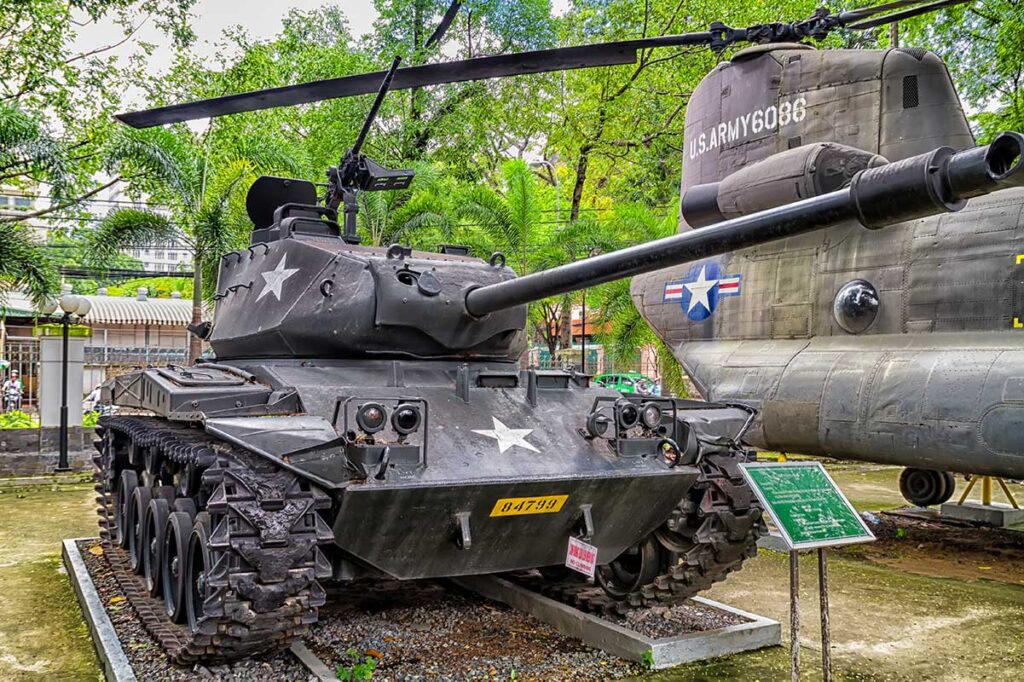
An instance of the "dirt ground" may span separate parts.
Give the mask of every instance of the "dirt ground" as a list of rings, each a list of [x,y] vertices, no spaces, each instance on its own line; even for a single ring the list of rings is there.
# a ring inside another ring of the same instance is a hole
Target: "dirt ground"
[[[912,528],[876,544],[831,552],[829,565],[832,602],[833,655],[837,680],[974,680],[1019,679],[1024,660],[1024,552],[1004,548],[989,537],[970,532],[948,535]],[[88,484],[16,487],[0,480],[0,619],[0,680],[99,680],[100,672],[68,580],[59,566],[60,539],[95,535],[93,492]],[[763,551],[742,570],[711,590],[708,596],[788,623],[788,584],[786,556]],[[658,682],[693,680],[776,680],[788,677],[788,650],[777,648],[646,675],[642,678]],[[830,463],[827,467],[859,509],[890,509],[904,505],[896,486],[899,470],[893,467]],[[802,645],[805,679],[820,679],[815,556],[807,554],[801,561]]]

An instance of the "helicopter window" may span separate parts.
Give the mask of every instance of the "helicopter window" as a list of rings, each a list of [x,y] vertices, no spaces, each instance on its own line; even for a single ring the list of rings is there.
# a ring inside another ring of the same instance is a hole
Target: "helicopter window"
[[[917,75],[908,75],[903,78],[903,109],[917,108],[919,104],[918,80]]]
[[[868,329],[876,318],[880,302],[877,292],[873,286],[867,281],[858,279],[847,283],[841,287],[834,300],[833,313],[837,324],[845,331],[852,334],[858,334]]]

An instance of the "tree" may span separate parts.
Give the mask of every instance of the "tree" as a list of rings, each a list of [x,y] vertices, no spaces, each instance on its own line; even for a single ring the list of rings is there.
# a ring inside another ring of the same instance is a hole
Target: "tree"
[[[182,241],[193,253],[193,324],[201,323],[204,294],[213,295],[220,255],[247,244],[252,225],[244,214],[242,198],[251,181],[262,172],[297,172],[297,163],[277,142],[254,131],[242,139],[231,136],[221,138],[215,125],[197,139],[184,126],[172,129],[158,128],[141,131],[124,131],[112,145],[109,162],[111,170],[119,170],[134,178],[134,187],[168,209],[169,215],[146,209],[118,209],[106,216],[95,230],[87,234],[85,244],[94,266],[104,267],[124,248],[163,242]],[[190,339],[189,356],[194,360],[201,354],[201,342],[194,334]]]
[[[119,60],[115,49],[132,41],[146,53],[153,46],[137,43],[137,32],[144,24],[156,25],[179,46],[187,45],[193,37],[188,27],[189,9],[195,0],[0,0],[0,184],[35,190],[47,196],[49,207],[2,218],[0,222],[21,222],[51,214],[60,215],[120,181],[119,177],[96,180],[96,172],[102,168],[103,146],[113,127],[111,113],[119,106],[126,82],[137,82],[146,68],[145,59]],[[123,28],[123,38],[111,44],[78,53],[74,46],[79,29],[106,19]]]
[[[974,111],[972,118],[983,140],[990,139],[1003,130],[1021,130],[1024,125],[1024,16],[1024,6],[1015,0],[986,0],[980,3],[955,7],[908,22],[904,26],[906,43],[920,45],[933,50],[945,60],[958,85],[959,93]]]
[[[544,217],[551,203],[539,191],[537,175],[521,160],[510,160],[503,165],[500,185],[497,189],[481,184],[468,187],[458,199],[457,211],[460,218],[471,221],[460,226],[459,241],[471,246],[475,254],[484,255],[499,251],[505,255],[508,263],[517,273],[524,274],[557,266],[584,256],[591,250],[613,250],[620,245],[613,233],[597,221],[583,220],[564,227]],[[562,334],[564,311],[572,307],[572,295],[562,295],[535,302],[530,308],[530,319],[535,331],[544,341],[553,356],[558,348]]]
[[[366,244],[376,246],[407,242],[417,247],[430,249],[450,238],[452,227],[450,219],[450,194],[453,188],[436,167],[424,164],[416,164],[416,174],[410,188],[403,190],[359,193],[357,223]]]
[[[58,289],[58,279],[56,270],[42,246],[32,239],[29,230],[20,225],[0,224],[0,303],[4,303],[8,292],[17,287],[25,290],[36,305],[40,305]]]
[[[653,346],[656,350],[658,368],[665,393],[685,397],[687,392],[682,370],[669,348],[659,339],[641,316],[631,297],[629,278],[596,287],[590,298],[601,319],[609,322],[608,326],[601,326],[597,336],[604,347],[606,357],[617,363],[631,363],[644,347]],[[669,210],[664,217],[658,217],[647,208],[637,204],[625,204],[617,207],[607,219],[610,229],[626,242],[642,243],[670,236],[676,232],[677,210]]]
[[[386,144],[398,161],[429,159],[446,167],[458,178],[478,180],[497,169],[509,148],[522,148],[540,139],[549,108],[537,99],[536,77],[451,84],[390,94],[384,115],[395,122],[388,131]],[[363,49],[381,66],[397,53],[412,65],[554,46],[556,36],[549,0],[476,0],[465,2],[442,42],[426,44],[450,3],[446,0],[377,0],[378,19]]]

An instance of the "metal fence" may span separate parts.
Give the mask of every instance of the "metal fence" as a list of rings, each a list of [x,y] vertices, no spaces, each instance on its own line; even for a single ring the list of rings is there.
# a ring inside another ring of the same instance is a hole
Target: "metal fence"
[[[187,350],[182,348],[117,347],[95,346],[86,346],[85,351],[85,364],[106,366],[115,365],[125,365],[129,366],[159,364],[178,364],[186,362]]]
[[[123,347],[88,346],[84,349],[85,381],[84,391],[120,372],[116,370],[140,366],[175,364],[185,364],[187,356],[186,348]],[[0,351],[0,356],[10,363],[9,369],[1,373],[0,382],[9,375],[10,370],[17,370],[22,379],[24,388],[22,408],[26,411],[35,412],[38,400],[38,379],[40,359],[39,339],[34,337],[7,336],[5,345]]]
[[[606,356],[602,346],[587,344],[584,372],[591,375],[637,373],[656,379],[660,377],[660,372],[651,355],[645,357],[640,353],[628,361],[615,362]],[[543,369],[580,369],[583,364],[582,350],[578,347],[557,350],[553,357],[546,348],[534,348],[524,355],[524,365]]]
[[[32,337],[24,337],[8,336],[4,348],[0,350],[0,355],[10,363],[8,373],[12,370],[17,370],[23,382],[24,392],[22,405],[23,409],[34,408],[36,401],[38,378],[39,356],[39,339]]]

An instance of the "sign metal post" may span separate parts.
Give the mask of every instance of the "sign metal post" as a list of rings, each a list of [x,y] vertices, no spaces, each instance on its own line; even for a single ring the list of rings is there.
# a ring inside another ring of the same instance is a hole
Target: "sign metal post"
[[[799,602],[799,573],[798,554],[797,550],[790,550],[789,555],[790,581],[790,617],[791,639],[791,682],[799,682],[800,657],[799,640],[800,623]]]
[[[798,682],[800,668],[799,559],[799,550],[817,549],[822,647],[823,682],[832,682],[826,547],[873,541],[875,537],[819,461],[803,461],[779,463],[745,463],[740,465],[743,474],[779,531],[789,550],[791,654],[791,682]]]

